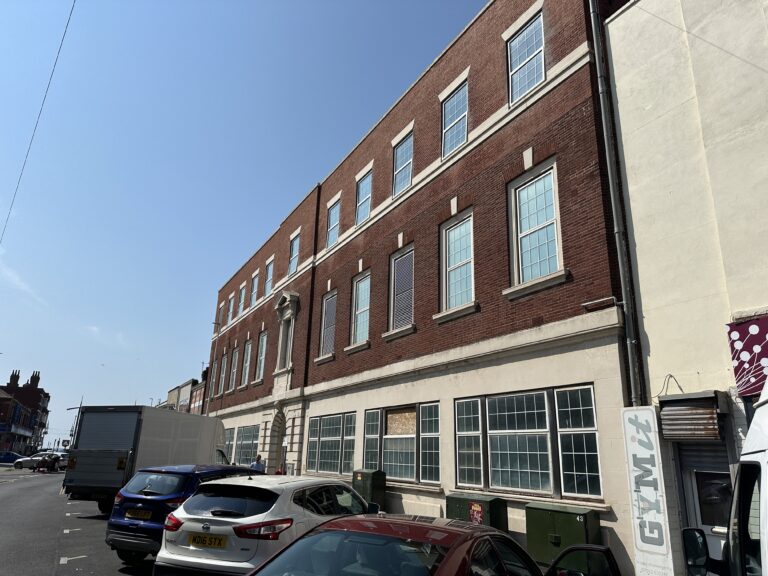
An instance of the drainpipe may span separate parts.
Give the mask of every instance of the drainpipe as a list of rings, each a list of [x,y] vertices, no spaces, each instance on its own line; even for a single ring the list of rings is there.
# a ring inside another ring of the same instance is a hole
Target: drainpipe
[[[603,139],[603,146],[607,162],[608,179],[614,228],[614,236],[617,250],[625,327],[625,341],[629,375],[631,400],[632,406],[640,406],[646,403],[644,386],[640,375],[639,360],[639,342],[636,324],[636,309],[633,290],[627,236],[623,216],[621,192],[618,177],[618,162],[616,154],[615,131],[611,109],[611,95],[606,73],[605,52],[603,36],[603,27],[599,13],[598,0],[589,0],[592,36],[596,65]]]

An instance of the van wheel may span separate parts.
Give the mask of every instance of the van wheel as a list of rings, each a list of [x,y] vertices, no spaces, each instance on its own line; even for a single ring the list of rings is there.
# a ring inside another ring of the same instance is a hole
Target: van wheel
[[[132,565],[138,565],[144,560],[147,555],[146,553],[133,551],[117,550],[117,554],[120,560],[127,564]]]
[[[98,508],[101,513],[105,514],[109,514],[113,507],[113,502],[114,501],[110,500],[103,499],[98,501]]]

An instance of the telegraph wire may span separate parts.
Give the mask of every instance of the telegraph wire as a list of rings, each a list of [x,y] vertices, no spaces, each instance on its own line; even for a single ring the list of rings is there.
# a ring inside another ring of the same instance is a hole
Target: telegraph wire
[[[26,153],[12,198],[2,231],[0,234],[0,246],[1,246],[16,198],[36,133],[43,110],[62,48],[68,29],[75,6],[77,0],[73,0],[69,14],[50,75],[33,130]]]

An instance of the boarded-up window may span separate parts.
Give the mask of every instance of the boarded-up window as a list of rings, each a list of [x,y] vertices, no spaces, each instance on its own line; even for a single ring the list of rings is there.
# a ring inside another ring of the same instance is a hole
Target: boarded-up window
[[[416,411],[415,407],[389,410],[386,413],[386,435],[390,436],[405,435],[416,435]]]

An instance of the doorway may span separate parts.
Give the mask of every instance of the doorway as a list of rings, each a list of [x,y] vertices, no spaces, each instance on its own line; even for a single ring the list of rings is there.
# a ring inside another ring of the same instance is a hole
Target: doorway
[[[679,444],[678,450],[685,504],[687,525],[704,531],[712,558],[720,560],[726,536],[733,490],[727,451],[724,443],[704,443],[700,444]]]

